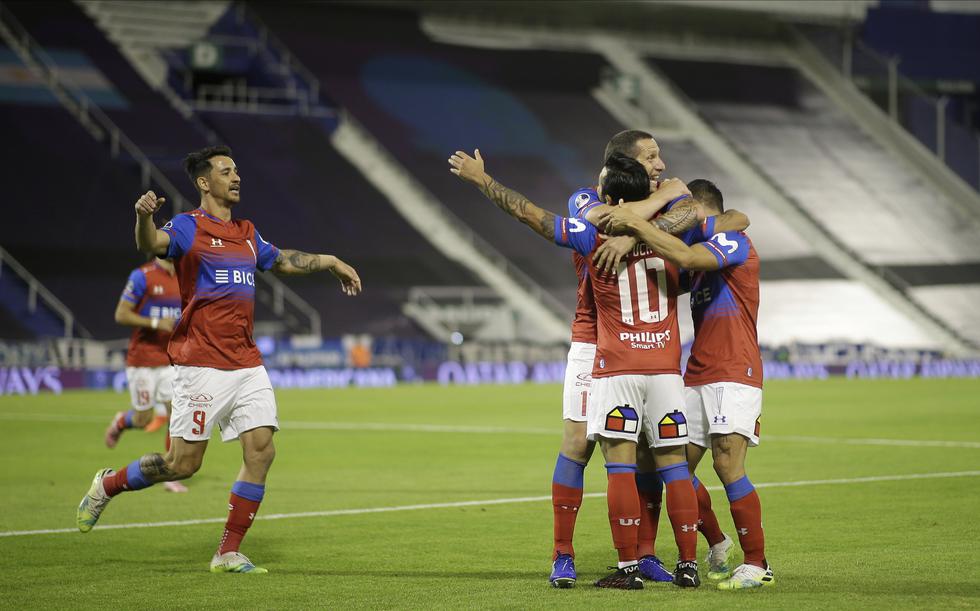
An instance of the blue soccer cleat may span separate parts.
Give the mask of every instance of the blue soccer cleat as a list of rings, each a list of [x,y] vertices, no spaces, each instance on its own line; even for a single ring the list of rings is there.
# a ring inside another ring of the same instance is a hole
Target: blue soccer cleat
[[[674,578],[673,574],[664,568],[662,561],[657,556],[645,556],[639,560],[639,569],[643,579],[655,582],[673,582]]]
[[[575,586],[577,576],[573,557],[566,554],[558,554],[553,564],[553,569],[549,581],[554,588],[571,588]]]

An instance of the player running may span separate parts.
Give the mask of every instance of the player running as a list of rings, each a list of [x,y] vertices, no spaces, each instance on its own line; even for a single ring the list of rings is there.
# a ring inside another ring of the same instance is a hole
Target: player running
[[[595,239],[595,229],[587,223],[574,218],[556,219],[555,215],[536,206],[522,195],[500,184],[485,173],[482,158],[477,150],[475,159],[460,150],[450,160],[454,173],[478,186],[484,194],[502,209],[531,227],[540,235],[568,246],[567,234],[590,230]],[[633,479],[635,470],[635,456],[630,463],[618,464],[607,454],[611,492],[615,489],[620,493],[609,495],[611,524],[617,546],[622,549],[621,558],[622,569],[596,584],[602,587],[639,588],[643,583],[636,574],[636,527],[639,521],[639,508],[636,516],[621,516],[623,503],[620,498],[625,496],[628,505],[631,490],[632,498],[639,504]],[[679,351],[673,366],[677,373],[676,408],[683,409],[682,385],[679,375]],[[590,281],[598,299],[596,264],[590,263]],[[671,475],[684,471],[680,478],[671,477],[671,482],[686,478],[686,463],[682,469],[671,470]],[[605,368],[604,360],[600,356],[592,376],[597,377],[600,370]],[[602,326],[602,308],[600,307],[599,349],[602,350],[603,339]],[[695,537],[696,508],[693,520],[688,522],[688,532]],[[683,463],[683,449],[661,452],[680,456],[679,462]],[[649,178],[644,171],[643,189],[649,193]],[[684,486],[680,483],[674,486],[668,484],[668,497],[674,497],[670,490]],[[636,168],[643,169],[634,159],[624,158]],[[639,421],[633,409],[631,428]],[[672,443],[682,449],[686,438]],[[668,513],[676,503],[668,500]],[[584,205],[589,202],[587,196],[578,205]],[[591,248],[583,254],[590,256],[595,248]],[[678,578],[678,584],[690,579]],[[632,545],[628,542],[632,532]],[[592,430],[591,418],[588,430]],[[590,412],[594,402],[590,401]],[[691,552],[690,561],[695,560]],[[615,442],[607,445],[621,445]],[[608,276],[603,282],[609,283]],[[696,563],[694,574],[696,580]]]
[[[115,311],[115,322],[133,328],[126,357],[126,373],[132,408],[125,412],[117,412],[105,433],[105,444],[113,449],[124,431],[131,428],[149,428],[156,410],[162,411],[164,421],[170,413],[174,372],[167,354],[167,346],[175,324],[180,316],[180,296],[174,266],[170,261],[158,257],[131,272]],[[186,492],[187,488],[178,481],[165,482],[165,488],[173,492]],[[165,438],[165,448],[169,450],[170,438],[168,434]]]
[[[733,519],[744,554],[744,561],[729,577],[727,572],[709,572],[709,578],[722,579],[717,588],[727,590],[745,589],[773,585],[774,578],[765,556],[760,500],[745,471],[746,448],[759,445],[763,371],[757,336],[757,321],[759,302],[759,258],[749,237],[742,232],[715,232],[709,226],[701,237],[702,242],[691,246],[651,225],[627,209],[607,211],[598,222],[606,231],[633,234],[668,260],[690,272],[691,303],[695,336],[685,375],[689,436],[688,458],[693,471],[707,448],[711,447],[714,468],[725,487]],[[713,213],[721,213],[724,209],[722,193],[710,181],[698,180],[689,184],[692,195]]]
[[[228,519],[217,550],[210,563],[211,572],[266,573],[238,551],[264,497],[266,477],[275,455],[273,433],[278,430],[277,407],[273,390],[252,335],[256,271],[272,270],[281,274],[305,274],[326,270],[339,279],[344,294],[357,295],[362,286],[356,271],[336,257],[279,249],[264,240],[249,220],[232,219],[232,210],[240,201],[241,179],[229,148],[217,145],[187,155],[184,166],[200,197],[200,208],[177,215],[161,229],[157,229],[152,216],[165,202],[150,190],[136,201],[136,242],[141,251],[176,260],[176,273],[181,292],[182,314],[167,349],[175,370],[173,410],[170,426],[172,445],[166,455],[147,454],[119,470],[100,469],[77,510],[78,529],[86,533],[93,528],[109,501],[121,492],[143,489],[159,482],[185,479],[199,470],[215,423],[220,426],[222,441],[240,440],[244,461],[231,491]]]

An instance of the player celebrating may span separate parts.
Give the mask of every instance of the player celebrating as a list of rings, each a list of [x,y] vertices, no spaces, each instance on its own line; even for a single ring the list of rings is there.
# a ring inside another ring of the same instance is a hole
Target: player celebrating
[[[126,358],[126,373],[132,408],[116,414],[106,431],[105,440],[107,447],[114,448],[125,429],[149,427],[156,409],[163,408],[163,414],[169,414],[171,407],[173,379],[174,373],[167,354],[167,345],[175,323],[180,318],[180,295],[173,264],[166,259],[156,258],[146,264],[132,271],[115,311],[115,321],[122,325],[133,327]],[[179,482],[165,482],[166,489],[175,492],[186,492],[187,488]],[[165,446],[169,450],[170,438],[167,434]]]
[[[563,437],[552,480],[552,494],[554,517],[553,571],[548,581],[555,587],[565,588],[574,586],[576,578],[572,537],[583,494],[584,469],[592,454],[594,443],[587,440],[586,431],[588,396],[595,353],[596,332],[595,307],[586,258],[573,251],[573,261],[578,279],[577,301],[572,328],[572,341],[568,356],[563,395]],[[449,161],[454,174],[477,185],[498,207],[528,225],[546,240],[553,241],[553,227],[550,221],[541,222],[540,215],[524,214],[542,211],[529,202],[525,205],[522,196],[493,181],[485,182],[480,173],[467,171],[478,161],[483,162],[478,150],[476,161],[459,150]],[[652,183],[665,168],[658,144],[649,133],[637,130],[628,130],[616,134],[606,146],[604,158],[619,153],[634,157],[644,166]],[[669,202],[687,193],[686,186],[682,182],[674,180],[666,182],[637,212],[651,215]],[[603,242],[600,256],[611,264],[617,264],[637,243],[632,238],[616,237]],[[653,554],[651,545],[650,555],[641,562],[641,572],[649,578],[668,582],[673,579]],[[572,194],[568,202],[569,216],[573,216],[586,205],[597,200],[596,189],[582,189]],[[684,219],[691,218],[688,210],[678,210],[670,221],[680,229]],[[659,517],[660,495],[658,491],[656,505]]]
[[[636,527],[639,521],[639,503],[633,478],[636,470],[629,444],[614,441],[604,444],[619,449],[607,453],[610,487],[610,520],[621,559],[621,569],[611,576],[597,583],[601,587],[637,588],[643,585],[636,573]],[[590,224],[574,218],[556,219],[555,215],[536,206],[520,194],[500,184],[484,172],[482,158],[477,150],[475,159],[458,150],[450,160],[454,173],[478,186],[484,194],[502,209],[531,227],[538,233],[563,245],[569,245],[569,235],[590,231],[593,238],[591,249],[579,249],[584,254],[591,255],[595,245],[596,231]],[[670,471],[668,489],[668,513],[678,521],[676,532],[683,530],[685,560],[694,563],[696,503],[693,499],[693,490],[688,483],[691,495],[684,498],[683,480],[690,481],[683,458],[683,445],[687,439],[679,437],[669,443],[679,449],[661,451],[660,463]],[[673,363],[676,379],[675,407],[683,409],[682,385],[679,375],[679,351]],[[680,567],[684,574],[677,579],[677,583],[694,585],[696,581],[696,563]],[[634,178],[643,172],[642,191],[649,192],[649,178],[644,169],[634,159],[618,156],[633,166]],[[635,435],[638,431],[638,417],[635,409],[631,407],[628,413],[635,443]],[[693,518],[681,524],[687,516],[682,515],[683,499],[693,503]],[[594,264],[590,262],[590,279],[598,301],[597,271]],[[603,308],[599,306],[599,349],[601,353],[603,344]],[[605,358],[598,356],[593,374],[596,378],[605,367]],[[629,462],[617,463],[612,455],[621,451]],[[632,514],[630,497],[635,501],[636,515],[619,515],[625,513]],[[671,460],[676,460],[681,467],[671,469]],[[604,277],[603,284],[609,284],[609,277]],[[616,303],[621,302],[616,288]],[[589,432],[593,428],[590,417]]]
[[[759,419],[761,415],[763,371],[757,336],[757,319],[759,303],[759,259],[750,239],[742,232],[714,232],[709,228],[702,237],[703,243],[690,246],[625,210],[608,211],[598,223],[608,231],[633,234],[675,264],[693,272],[691,283],[691,305],[695,331],[695,338],[685,375],[687,409],[690,443],[687,456],[694,469],[709,446],[712,451],[714,469],[725,486],[734,522],[744,554],[744,562],[726,579],[718,584],[719,589],[734,590],[772,585],[775,579],[765,557],[760,500],[745,471],[746,450],[759,444]],[[723,196],[715,185],[704,179],[689,184],[692,195],[714,213],[723,211]],[[709,578],[726,578],[726,573],[709,573]]]
[[[357,295],[362,286],[356,271],[333,255],[318,255],[279,249],[264,240],[249,220],[232,219],[232,210],[240,201],[241,179],[228,147],[216,146],[189,154],[184,166],[200,196],[200,209],[178,215],[161,230],[156,228],[152,217],[165,201],[149,191],[136,202],[136,243],[142,251],[175,260],[183,311],[169,343],[168,354],[175,367],[173,411],[170,426],[172,445],[166,455],[149,453],[116,472],[110,469],[99,470],[77,510],[77,524],[82,533],[92,530],[111,498],[125,491],[139,490],[159,482],[186,479],[199,469],[214,425],[219,424],[223,441],[238,439],[243,447],[243,464],[231,491],[228,520],[210,566],[212,572],[266,573],[237,550],[263,500],[267,474],[275,455],[273,433],[278,429],[277,408],[273,390],[252,335],[256,270],[272,270],[281,274],[307,274],[325,269],[338,278],[346,295]]]

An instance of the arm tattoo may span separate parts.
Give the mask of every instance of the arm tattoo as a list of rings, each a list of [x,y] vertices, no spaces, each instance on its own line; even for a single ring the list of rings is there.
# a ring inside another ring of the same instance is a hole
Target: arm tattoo
[[[676,235],[684,232],[695,227],[698,223],[698,216],[696,207],[692,205],[675,206],[669,211],[658,217],[655,221],[656,226],[665,232]]]
[[[544,238],[550,241],[554,238],[554,214],[538,207],[523,195],[501,184],[490,176],[479,187],[480,191],[499,208],[511,216],[519,220]]]
[[[166,481],[176,478],[175,474],[169,468],[163,456],[157,453],[142,456],[139,460],[139,467],[143,475],[154,481]]]
[[[319,256],[317,255],[289,249],[282,249],[275,262],[274,267],[275,271],[287,274],[306,274],[315,272],[321,269]]]

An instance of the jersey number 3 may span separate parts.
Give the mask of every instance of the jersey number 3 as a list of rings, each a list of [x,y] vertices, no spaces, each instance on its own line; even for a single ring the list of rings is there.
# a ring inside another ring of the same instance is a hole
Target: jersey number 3
[[[618,281],[622,319],[624,323],[630,325],[661,322],[668,317],[667,281],[665,263],[662,259],[653,257],[637,260],[631,264],[621,263],[618,272]],[[650,296],[651,288],[657,293],[657,310],[652,310]],[[637,313],[633,307],[634,298],[637,305]]]

